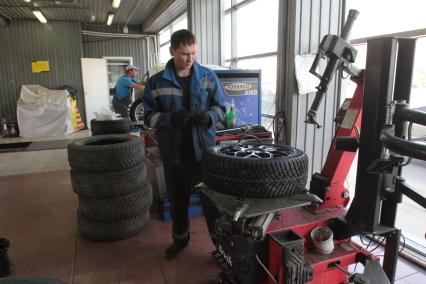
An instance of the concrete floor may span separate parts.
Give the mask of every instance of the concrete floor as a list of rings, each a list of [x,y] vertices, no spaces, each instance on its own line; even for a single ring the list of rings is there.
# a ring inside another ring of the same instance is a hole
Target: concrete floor
[[[77,236],[75,212],[78,206],[77,195],[71,190],[69,171],[57,171],[4,177],[0,177],[0,236],[11,240],[11,246],[8,253],[16,268],[13,276],[48,276],[58,278],[70,283],[128,283],[208,283],[219,271],[210,254],[213,249],[203,217],[191,219],[191,237],[190,246],[175,260],[165,260],[163,256],[166,248],[171,242],[171,223],[164,223],[152,214],[150,224],[142,232],[129,239],[113,242],[94,242],[83,240]]]
[[[69,174],[69,166],[67,162],[66,149],[30,152],[0,153],[0,164],[2,168],[0,180],[0,237],[8,238],[11,242],[9,254],[16,267],[15,275],[31,275],[56,277],[71,283],[155,283],[207,283],[220,271],[209,254],[213,249],[203,216],[191,219],[191,237],[190,246],[175,260],[164,260],[164,251],[171,241],[170,223],[162,223],[155,214],[151,215],[150,225],[134,237],[122,241],[99,243],[84,240],[77,237],[75,212],[78,206],[77,195],[72,191]],[[400,258],[398,265],[396,284],[412,283],[426,283],[426,274],[424,270]],[[81,137],[87,136],[88,132],[77,134]],[[380,247],[375,253],[383,254]]]
[[[67,151],[66,149],[52,149],[54,150],[32,151],[25,151],[0,153],[0,176],[17,175],[19,174],[34,173],[68,170],[70,169],[68,162]],[[67,139],[72,140],[87,137],[91,135],[90,130],[82,130],[66,136],[56,137],[27,137],[5,138],[0,137],[0,144],[15,143],[33,141],[42,141],[63,140]]]

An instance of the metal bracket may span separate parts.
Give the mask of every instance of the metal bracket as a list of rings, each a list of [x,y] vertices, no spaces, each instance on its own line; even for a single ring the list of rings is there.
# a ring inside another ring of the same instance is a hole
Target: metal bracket
[[[315,195],[307,193],[297,194],[285,198],[267,199],[256,199],[240,198],[216,192],[205,187],[201,187],[200,191],[215,203],[218,209],[233,217],[234,221],[238,221],[239,218],[249,218],[279,211],[288,208],[300,207],[310,205],[313,203],[322,203],[321,199]]]

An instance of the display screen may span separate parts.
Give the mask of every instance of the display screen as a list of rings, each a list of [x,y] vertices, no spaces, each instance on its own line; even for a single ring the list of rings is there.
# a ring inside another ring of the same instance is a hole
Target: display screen
[[[225,129],[237,128],[247,124],[260,124],[260,84],[260,71],[232,70],[222,70],[216,71],[225,93],[226,114],[225,119],[218,126],[218,128]]]

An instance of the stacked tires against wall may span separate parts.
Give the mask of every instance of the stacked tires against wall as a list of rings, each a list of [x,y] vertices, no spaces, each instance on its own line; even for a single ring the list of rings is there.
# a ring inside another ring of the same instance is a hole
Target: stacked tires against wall
[[[152,192],[151,187],[146,177],[146,169],[144,157],[144,145],[140,138],[127,135],[100,135],[74,141],[68,145],[68,157],[71,168],[71,176],[73,191],[78,194],[79,206],[77,213],[77,223],[80,236],[86,239],[96,241],[110,241],[123,239],[133,236],[144,228],[149,222],[149,208],[152,202]]]

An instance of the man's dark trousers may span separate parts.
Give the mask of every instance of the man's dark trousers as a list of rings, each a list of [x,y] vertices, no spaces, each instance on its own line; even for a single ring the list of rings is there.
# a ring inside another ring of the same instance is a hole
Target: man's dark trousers
[[[128,106],[131,101],[130,97],[127,97],[121,100],[114,96],[112,102],[113,108],[116,113],[121,115],[121,117],[125,118],[129,116],[128,113]]]
[[[199,180],[201,171],[201,162],[187,162],[180,165],[176,165],[165,162],[164,165],[164,171],[168,194],[171,204],[171,210],[173,225],[172,224],[173,238],[176,241],[183,241],[185,242],[189,240],[189,220],[188,211],[191,189]]]

